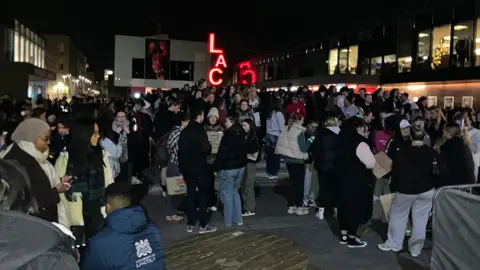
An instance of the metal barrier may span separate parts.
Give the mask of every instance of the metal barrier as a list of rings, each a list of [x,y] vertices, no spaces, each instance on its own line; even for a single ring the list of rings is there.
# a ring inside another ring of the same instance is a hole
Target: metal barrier
[[[447,186],[439,189],[435,192],[433,200],[432,220],[433,230],[433,245],[430,265],[430,269],[435,270],[448,270],[452,269],[471,270],[480,270],[480,196],[474,194],[480,190],[480,184],[472,184],[470,185]]]

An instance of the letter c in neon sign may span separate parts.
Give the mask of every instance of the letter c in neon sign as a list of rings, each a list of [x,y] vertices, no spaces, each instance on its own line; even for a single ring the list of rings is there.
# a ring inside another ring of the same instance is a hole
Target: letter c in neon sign
[[[211,68],[209,72],[209,81],[213,86],[217,86],[221,84],[222,84],[223,80],[222,78],[216,79],[215,80],[214,74],[217,73],[221,75],[222,73],[223,75],[223,70],[219,68]]]

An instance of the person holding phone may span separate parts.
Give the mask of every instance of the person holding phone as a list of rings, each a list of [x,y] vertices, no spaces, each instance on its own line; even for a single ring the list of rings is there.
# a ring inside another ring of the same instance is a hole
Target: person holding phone
[[[16,160],[25,167],[28,168],[27,172],[31,182],[31,191],[39,206],[39,210],[35,215],[48,221],[56,222],[69,227],[69,222],[66,205],[66,200],[64,193],[70,188],[72,177],[68,176],[60,178],[52,164],[47,159],[49,155],[49,147],[51,135],[50,126],[43,120],[36,118],[29,118],[20,123],[11,136],[13,142],[2,154],[1,158],[6,158]]]

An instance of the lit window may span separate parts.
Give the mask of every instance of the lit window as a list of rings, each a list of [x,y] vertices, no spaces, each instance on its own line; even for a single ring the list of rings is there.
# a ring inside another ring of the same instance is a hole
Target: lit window
[[[30,40],[29,44],[30,42],[30,51],[29,60],[28,62],[32,64],[34,64],[34,45]]]
[[[25,60],[25,40],[24,36],[20,35],[19,38],[20,36],[20,55],[19,62],[24,62]]]
[[[18,32],[15,31],[14,36],[14,62],[19,62],[20,60],[20,40]]]
[[[349,73],[352,74],[356,74],[356,71],[358,63],[358,45],[354,45],[349,47],[348,65]]]
[[[382,63],[382,58],[380,55],[379,57],[375,57],[371,58],[370,62],[371,64],[370,74],[372,75],[376,75],[381,73]]]
[[[477,23],[475,38],[475,48],[476,62],[476,66],[480,66],[480,19],[477,19],[476,25]]]
[[[340,48],[339,59],[338,65],[340,73],[345,73],[347,69],[348,57],[348,49],[346,48],[342,48],[341,50]]]
[[[448,68],[449,64],[450,45],[451,39],[451,25],[446,25],[437,27],[433,28],[432,61],[432,68],[436,69],[437,68]],[[458,37],[454,36],[453,39],[458,39]]]
[[[431,30],[424,30],[419,33],[418,36],[417,64],[419,70],[423,70],[430,69],[430,60],[431,54],[430,56],[431,44],[430,40],[431,36]]]
[[[335,74],[335,72],[338,62],[338,49],[331,49],[329,55],[329,75],[331,75]]]

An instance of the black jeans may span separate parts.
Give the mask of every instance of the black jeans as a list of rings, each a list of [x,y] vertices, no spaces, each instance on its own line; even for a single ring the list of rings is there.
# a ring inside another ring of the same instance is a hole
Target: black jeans
[[[317,199],[317,203],[318,207],[325,208],[325,207],[330,208],[335,207],[336,205],[334,197],[334,190],[333,183],[334,179],[333,175],[333,171],[329,170],[331,171],[318,171],[317,175],[318,175],[319,190],[319,194]]]
[[[207,204],[209,189],[209,183],[207,177],[203,175],[184,175],[184,179],[186,183],[187,187],[186,210],[187,220],[187,225],[195,226],[198,220],[200,227],[205,227],[207,223]],[[197,208],[197,201],[198,203],[198,211]]]
[[[215,169],[213,164],[209,164],[208,167],[208,182],[209,186],[208,189],[208,193],[207,206],[209,207],[216,206],[217,204],[217,196],[215,190],[215,178],[214,169]]]
[[[301,207],[303,206],[304,186],[305,170],[305,163],[286,163],[287,168],[290,180],[291,180],[291,194],[288,200],[288,207],[292,206]]]
[[[337,219],[339,223],[340,230],[343,231],[347,231],[348,235],[352,236],[356,236],[358,230],[361,224],[360,224],[350,217],[348,213],[341,206],[337,211]]]

